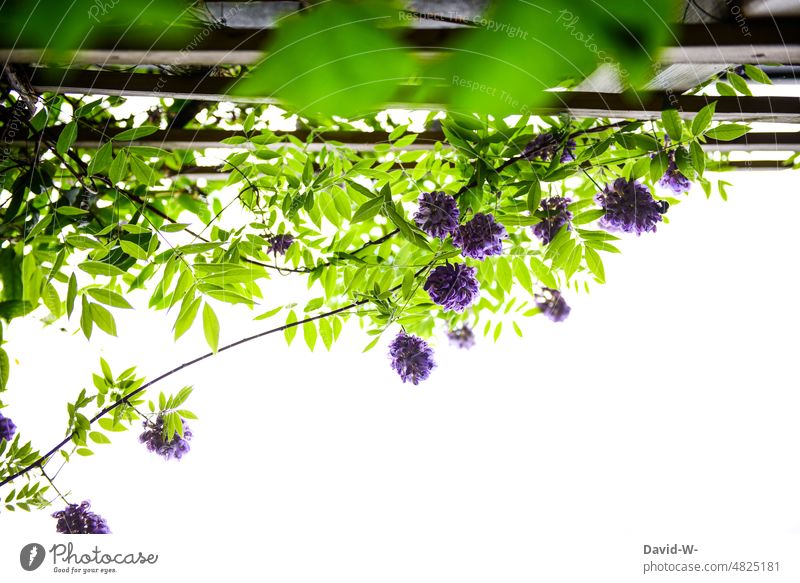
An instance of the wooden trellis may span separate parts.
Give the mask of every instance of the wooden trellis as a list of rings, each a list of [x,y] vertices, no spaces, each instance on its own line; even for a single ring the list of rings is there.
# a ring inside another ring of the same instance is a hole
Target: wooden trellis
[[[201,101],[234,101],[244,103],[274,103],[272,97],[233,97],[231,93],[239,78],[203,75],[180,76],[158,71],[153,65],[179,63],[183,66],[253,65],[263,59],[263,48],[274,33],[274,26],[285,14],[302,9],[300,1],[234,3],[206,2],[206,7],[212,16],[234,15],[225,27],[213,26],[188,50],[184,42],[163,35],[163,30],[145,30],[100,36],[66,58],[40,47],[15,44],[12,34],[0,38],[0,57],[7,66],[15,63],[14,78],[26,81],[26,90],[40,92],[163,97]],[[678,26],[674,40],[660,55],[660,69],[648,85],[649,92],[624,92],[617,79],[600,69],[574,91],[554,94],[550,104],[531,110],[537,114],[569,113],[575,117],[605,117],[623,119],[657,119],[665,108],[677,108],[683,117],[690,118],[712,100],[717,102],[715,120],[800,123],[800,97],[708,97],[683,94],[685,90],[731,65],[745,64],[764,65],[781,63],[783,79],[791,81],[800,63],[800,15],[747,19],[747,35],[743,34],[741,23],[715,21],[730,9],[728,0],[687,0],[684,22]],[[486,9],[487,0],[409,0],[405,6],[413,18],[402,40],[412,50],[428,53],[440,52]],[[222,130],[170,128],[136,141],[140,144],[169,148],[220,147],[222,140],[239,134]],[[800,151],[800,133],[754,133],[729,142],[710,141],[703,147],[712,150]],[[385,132],[329,132],[312,138],[316,148],[329,141],[340,142],[357,149],[370,149],[389,140]],[[420,103],[414,99],[414,86],[400,87],[392,106],[441,109],[442,101]],[[113,134],[85,128],[80,131],[76,145],[93,148]],[[428,148],[445,138],[440,131],[421,132],[412,148]],[[96,70],[98,65],[128,65],[140,67],[136,73]],[[770,0],[749,3],[762,12]],[[306,142],[308,131],[288,132]],[[26,142],[17,135],[10,144],[22,145]]]

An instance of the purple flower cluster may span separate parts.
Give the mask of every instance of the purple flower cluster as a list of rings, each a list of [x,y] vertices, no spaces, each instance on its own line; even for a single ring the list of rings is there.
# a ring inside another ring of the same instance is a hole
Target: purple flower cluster
[[[577,146],[575,139],[569,138],[565,144],[564,149],[560,158],[561,164],[573,161],[576,159],[575,154],[575,150]]]
[[[675,160],[675,154],[672,149],[668,154],[669,163],[665,173],[657,184],[663,188],[671,190],[674,194],[679,195],[683,193],[688,193],[690,189],[691,183],[689,179],[681,173]]]
[[[461,249],[462,255],[476,259],[482,260],[489,256],[502,254],[502,240],[508,236],[503,225],[496,222],[492,214],[477,213],[472,219],[458,228],[453,235],[453,243]]]
[[[567,304],[560,292],[556,290],[548,288],[543,288],[542,291],[535,294],[534,300],[542,313],[547,317],[554,322],[560,322],[566,319],[572,309]]]
[[[433,237],[444,239],[458,228],[459,220],[459,210],[455,199],[441,191],[424,192],[419,199],[419,208],[414,217],[415,224],[424,232]]]
[[[90,501],[83,501],[80,505],[76,504],[69,504],[64,510],[53,513],[52,517],[57,519],[56,530],[62,534],[110,534],[111,532],[105,520],[100,516],[90,511]]]
[[[543,220],[532,227],[534,233],[545,245],[549,244],[558,232],[561,227],[566,225],[569,230],[569,222],[574,215],[567,209],[572,199],[557,196],[553,196],[542,200],[540,204],[541,212],[539,213],[544,215]]]
[[[479,284],[475,276],[477,269],[462,263],[439,266],[432,270],[424,285],[424,289],[428,292],[432,300],[443,307],[445,311],[451,310],[461,312],[471,305],[479,294]]]
[[[13,439],[16,432],[16,426],[11,419],[7,418],[0,414],[0,441],[5,440],[10,442]]]
[[[525,146],[522,155],[526,160],[540,159],[545,161],[549,160],[553,157],[559,146],[559,141],[553,133],[549,132],[545,132],[538,135]]]
[[[552,159],[558,150],[561,143],[554,133],[550,132],[546,132],[538,135],[525,146],[522,155],[525,159],[530,160],[539,159],[545,161]],[[564,145],[560,158],[560,163],[566,163],[575,160],[575,153],[576,143],[574,139],[569,138]]]
[[[269,237],[268,242],[270,244],[269,251],[271,253],[284,255],[289,248],[294,242],[294,237],[289,234],[280,234]]]
[[[433,356],[433,349],[421,338],[401,332],[391,343],[389,347],[389,353],[392,368],[399,374],[403,382],[411,382],[415,385],[429,377],[432,370],[436,365]]]
[[[169,441],[165,440],[163,436],[164,421],[162,416],[158,415],[155,423],[145,422],[146,430],[141,434],[139,439],[141,443],[145,443],[148,450],[162,456],[166,461],[172,458],[181,459],[190,449],[188,442],[191,438],[192,434],[188,426],[182,419],[183,429],[183,439],[179,434],[175,434]]]
[[[472,329],[467,325],[465,324],[457,328],[452,329],[447,332],[447,336],[451,344],[456,346],[461,349],[467,349],[472,348],[475,344],[475,337]]]
[[[654,200],[648,188],[643,184],[635,180],[629,181],[623,178],[618,178],[596,195],[595,199],[605,212],[599,223],[601,227],[613,231],[634,232],[638,235],[644,232],[656,232],[656,224],[662,220],[662,215],[666,210],[666,206]]]

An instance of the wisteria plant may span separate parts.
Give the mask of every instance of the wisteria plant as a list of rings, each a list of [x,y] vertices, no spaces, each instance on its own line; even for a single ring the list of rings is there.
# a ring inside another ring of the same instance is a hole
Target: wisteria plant
[[[27,316],[81,331],[87,340],[118,333],[115,311],[155,309],[173,320],[176,342],[193,327],[202,330],[211,351],[147,381],[130,368],[116,375],[105,360],[68,408],[65,439],[50,447],[38,450],[14,422],[13,388],[6,351],[0,348],[0,482],[4,510],[43,508],[54,503],[51,465],[70,462],[124,430],[139,428],[142,451],[173,461],[190,455],[191,434],[204,429],[185,405],[191,388],[147,400],[153,385],[166,385],[173,373],[241,344],[279,333],[291,345],[299,329],[308,350],[331,349],[346,323],[358,319],[369,337],[364,349],[372,358],[386,359],[386,377],[399,379],[393,390],[423,390],[428,378],[449,373],[436,359],[436,344],[448,341],[461,348],[480,350],[480,335],[497,340],[509,327],[521,336],[520,318],[545,317],[553,326],[582,315],[570,312],[570,299],[605,281],[603,254],[619,252],[615,242],[630,235],[653,236],[668,226],[669,211],[696,184],[708,194],[713,186],[704,175],[706,138],[730,139],[744,134],[746,126],[713,123],[714,102],[690,119],[671,109],[655,122],[559,117],[499,116],[430,112],[420,125],[442,129],[444,140],[417,150],[409,116],[381,114],[350,120],[300,117],[312,129],[306,142],[268,130],[268,116],[288,119],[293,113],[263,106],[238,107],[233,111],[242,133],[220,144],[231,151],[213,171],[220,175],[202,186],[182,172],[198,162],[200,150],[169,151],[136,143],[159,128],[117,114],[124,99],[46,96],[31,117],[19,116],[26,136],[40,147],[15,149],[0,164],[2,195],[0,238],[0,318],[6,322]],[[58,533],[107,533],[110,527],[86,502],[61,501],[54,515]],[[219,310],[224,303],[254,310],[265,331],[221,346]],[[326,132],[365,126],[388,133],[388,141],[369,152],[325,140]],[[277,275],[306,281],[308,294],[285,305],[272,305],[264,292]],[[76,144],[78,129],[101,126],[114,129],[95,149]],[[147,306],[129,302],[133,290],[147,290]],[[233,206],[246,218],[235,224],[224,223]],[[209,105],[207,119],[224,115]],[[9,96],[7,109],[23,107]]]

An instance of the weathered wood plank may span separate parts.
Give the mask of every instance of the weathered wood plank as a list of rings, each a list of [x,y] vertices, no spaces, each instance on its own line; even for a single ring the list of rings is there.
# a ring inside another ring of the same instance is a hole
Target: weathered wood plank
[[[568,112],[576,117],[607,117],[637,119],[658,119],[663,109],[673,107],[678,109],[684,117],[690,117],[711,101],[717,101],[716,119],[734,121],[755,121],[800,122],[800,98],[790,97],[714,97],[683,95],[671,93],[639,93],[627,94],[576,92],[553,93],[553,102],[550,106],[535,108],[531,113],[546,114]],[[152,96],[215,101],[230,101],[246,103],[275,103],[274,99],[268,97],[242,98],[229,95],[230,84],[236,80],[213,77],[188,78],[163,75],[84,71],[69,71],[45,69],[34,69],[30,76],[32,86],[38,91],[47,91],[104,95]],[[438,108],[442,105],[414,103],[412,86],[401,89],[407,95],[398,95],[392,104],[412,108]]]
[[[166,37],[162,30],[128,31],[107,29],[107,34],[69,55],[54,53],[42,47],[13,45],[13,34],[0,38],[0,60],[13,63],[70,62],[77,64],[118,64],[125,65],[162,64],[201,65],[212,66],[230,64],[252,65],[263,58],[263,48],[273,36],[274,30],[247,30],[215,27],[201,30],[189,41]],[[771,63],[800,64],[800,18],[787,18],[779,20],[764,20],[748,19],[746,33],[737,23],[691,24],[678,25],[677,33],[678,43],[665,49],[660,58],[664,63],[717,64],[767,64]],[[408,48],[423,47],[425,52],[444,50],[464,30],[457,28],[406,29],[401,37]]]

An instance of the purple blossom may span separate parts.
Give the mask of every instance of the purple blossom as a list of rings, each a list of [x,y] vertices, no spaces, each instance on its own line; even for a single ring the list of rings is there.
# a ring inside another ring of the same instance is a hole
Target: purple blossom
[[[0,441],[5,440],[10,442],[13,438],[16,432],[17,427],[16,426],[11,419],[4,417],[0,412]]]
[[[674,194],[678,195],[689,192],[691,184],[690,180],[680,172],[675,160],[675,155],[674,151],[669,151],[668,156],[669,163],[665,173],[657,184],[663,188],[671,190]]]
[[[475,337],[473,331],[468,325],[465,324],[459,327],[449,330],[447,334],[451,344],[463,349],[467,349],[472,348],[475,344]]]
[[[556,290],[548,288],[542,288],[542,291],[535,294],[534,300],[542,313],[554,322],[560,322],[566,319],[572,309],[567,304],[560,292]]]
[[[444,239],[458,228],[459,212],[455,199],[441,191],[424,192],[419,199],[419,208],[414,217],[414,221],[421,230],[433,237]]]
[[[623,178],[618,178],[596,195],[595,199],[605,212],[599,223],[601,227],[613,231],[634,232],[638,235],[644,232],[656,232],[656,223],[662,221],[662,215],[666,210],[667,205],[654,200],[649,189],[638,181],[629,181]]]
[[[476,259],[482,260],[489,256],[502,254],[502,240],[508,236],[503,225],[496,222],[492,214],[477,213],[472,219],[458,228],[453,236],[453,244],[461,249],[462,255]]]
[[[424,289],[428,292],[432,300],[443,307],[445,311],[451,310],[461,312],[472,304],[479,294],[479,285],[475,276],[476,268],[470,267],[463,263],[445,265],[437,267],[431,272],[424,285]]]
[[[279,254],[284,255],[288,249],[294,242],[294,237],[289,234],[280,234],[269,237],[268,242],[270,246],[268,251],[276,255]]]
[[[545,161],[549,160],[553,157],[559,146],[559,141],[553,133],[549,132],[545,132],[539,134],[525,146],[522,155],[526,160],[540,159]]]
[[[190,449],[188,442],[192,438],[192,433],[188,426],[181,418],[183,426],[183,437],[178,434],[173,435],[171,439],[165,440],[163,435],[164,423],[162,415],[158,415],[155,424],[148,421],[144,423],[146,430],[140,435],[139,439],[141,443],[145,443],[148,450],[154,452],[168,460],[173,457],[180,460]]]
[[[399,374],[404,383],[410,381],[415,385],[429,377],[432,369],[436,366],[433,356],[433,351],[427,343],[419,337],[401,332],[391,343],[389,347],[389,353],[392,368]]]
[[[549,244],[562,226],[566,225],[569,230],[569,222],[574,215],[568,210],[568,205],[572,202],[571,199],[557,196],[553,196],[542,200],[540,204],[541,210],[539,214],[544,214],[543,220],[532,227],[534,233],[542,242],[545,245]]]
[[[57,519],[56,530],[62,534],[110,534],[111,532],[105,520],[100,516],[90,511],[90,501],[84,501],[79,504],[69,504],[64,510],[53,513],[52,517]]]
[[[577,146],[574,139],[570,138],[566,142],[560,158],[560,163],[567,163],[575,160],[575,150]]]
[[[526,145],[522,153],[523,157],[528,160],[539,159],[545,161],[552,159],[560,147],[560,141],[554,132],[545,132],[538,135]],[[560,162],[565,163],[575,160],[574,151],[576,147],[576,143],[574,139],[570,138],[566,142],[560,157]]]

